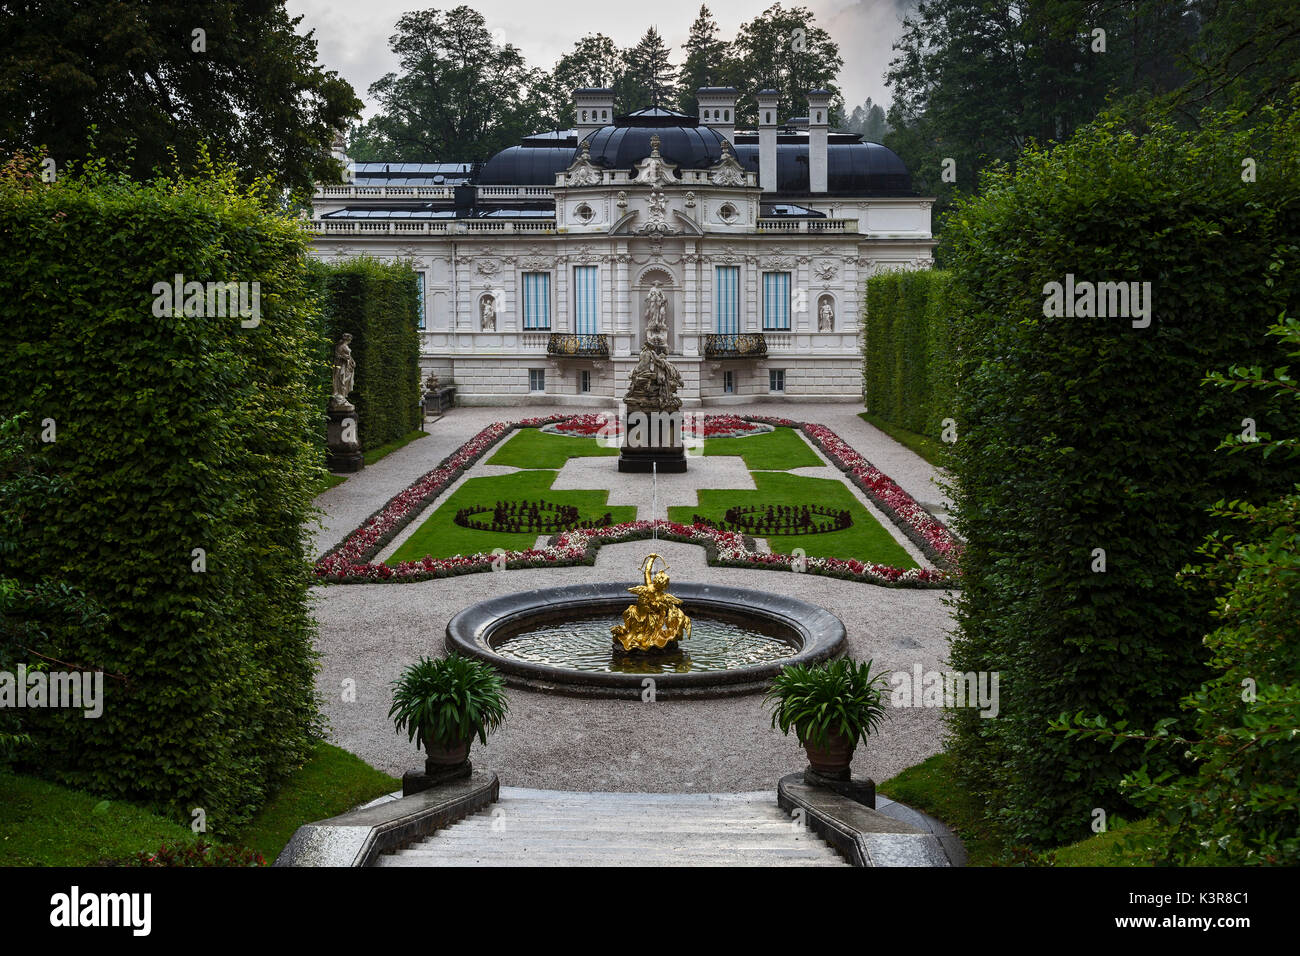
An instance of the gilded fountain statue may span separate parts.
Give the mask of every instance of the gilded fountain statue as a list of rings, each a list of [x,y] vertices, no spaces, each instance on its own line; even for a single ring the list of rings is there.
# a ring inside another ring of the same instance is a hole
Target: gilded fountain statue
[[[654,653],[675,650],[680,639],[691,636],[691,619],[682,611],[680,599],[668,593],[669,580],[667,562],[657,574],[653,571],[655,560],[664,561],[658,553],[650,553],[640,565],[645,583],[627,589],[637,596],[637,602],[627,607],[622,616],[623,623],[610,628],[616,644],[625,653],[648,652]]]

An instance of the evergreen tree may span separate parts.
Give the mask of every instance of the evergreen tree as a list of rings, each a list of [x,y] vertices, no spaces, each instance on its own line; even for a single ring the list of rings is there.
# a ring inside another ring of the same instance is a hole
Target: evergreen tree
[[[698,101],[695,92],[701,87],[730,85],[730,53],[729,44],[720,38],[718,26],[707,6],[702,5],[696,18],[691,27],[688,39],[683,49],[685,56],[678,78],[678,101],[683,112],[693,115],[698,114]]]
[[[636,45],[624,53],[624,69],[615,86],[620,111],[626,113],[652,106],[675,110],[677,103],[675,79],[676,71],[670,60],[671,51],[655,27],[651,26]]]

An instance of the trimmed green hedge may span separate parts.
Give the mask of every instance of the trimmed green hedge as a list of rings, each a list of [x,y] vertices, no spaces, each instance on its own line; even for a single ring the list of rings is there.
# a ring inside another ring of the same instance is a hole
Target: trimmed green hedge
[[[868,412],[907,430],[937,440],[941,439],[944,418],[955,418],[953,341],[949,301],[950,275],[943,270],[885,272],[868,279],[863,331],[864,395]]]
[[[308,238],[299,223],[276,212],[274,198],[241,189],[229,170],[197,179],[141,184],[95,172],[44,186],[20,164],[9,164],[0,178],[0,368],[0,415],[26,412],[34,425],[53,418],[57,440],[37,445],[44,468],[62,479],[57,493],[19,503],[27,518],[5,574],[33,583],[57,578],[83,590],[108,618],[104,629],[52,629],[31,650],[56,660],[121,676],[105,679],[103,716],[86,720],[80,711],[30,710],[25,719],[33,741],[19,756],[28,770],[85,791],[139,803],[186,821],[202,807],[210,831],[227,834],[247,820],[274,786],[311,753],[310,734],[319,730],[314,688],[314,624],[308,608],[308,562],[302,532],[320,470],[320,318],[306,280]],[[239,316],[211,317],[159,308],[155,287],[180,273],[186,280],[260,283],[260,322],[246,329]],[[196,571],[194,549],[205,551],[206,571]]]
[[[953,294],[959,373],[957,378],[958,440],[951,453],[957,530],[966,540],[951,663],[956,671],[999,671],[1001,711],[996,720],[954,711],[951,753],[1008,844],[1060,845],[1088,834],[1095,808],[1132,815],[1116,784],[1142,761],[1142,753],[1048,731],[1051,719],[1077,711],[1149,729],[1166,716],[1188,721],[1176,703],[1206,680],[1204,637],[1212,628],[1213,594],[1177,576],[1209,532],[1223,524],[1206,510],[1219,499],[1271,500],[1294,484],[1295,472],[1269,467],[1260,456],[1215,454],[1217,445],[1253,417],[1261,433],[1297,434],[1297,411],[1250,394],[1201,386],[1206,372],[1238,365],[1286,365],[1282,349],[1264,333],[1282,311],[1300,312],[1300,119],[1275,115],[1252,131],[1211,119],[1196,133],[1159,125],[1138,136],[1117,123],[1098,122],[1051,151],[1027,150],[1015,172],[993,170],[980,197],[962,203],[947,222],[954,248]],[[1150,281],[1155,306],[1149,328],[1134,328],[1132,318],[1045,317],[1046,286],[1069,274],[1079,281]],[[1258,181],[1242,182],[1242,160],[1258,162]],[[1105,550],[1105,571],[1093,570],[1097,548]],[[1178,768],[1152,757],[1151,773]]]
[[[358,412],[360,445],[365,452],[402,438],[421,425],[420,386],[417,277],[412,268],[404,263],[385,263],[365,256],[336,263],[313,262],[312,282],[323,297],[324,333],[327,340],[325,357],[332,369],[334,346],[345,332],[353,336],[350,346],[356,364],[355,387],[351,399]],[[322,384],[324,408],[332,388],[328,373]]]

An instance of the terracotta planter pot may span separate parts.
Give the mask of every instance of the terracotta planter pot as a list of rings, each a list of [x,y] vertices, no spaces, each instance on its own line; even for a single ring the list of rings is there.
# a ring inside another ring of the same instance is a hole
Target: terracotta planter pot
[[[827,777],[849,779],[851,762],[856,745],[836,731],[830,731],[827,736],[827,746],[823,748],[806,741],[804,745],[812,770]]]
[[[457,766],[464,763],[468,760],[473,737],[451,745],[442,744],[423,738],[424,747],[426,752],[426,766],[430,768],[445,768]]]

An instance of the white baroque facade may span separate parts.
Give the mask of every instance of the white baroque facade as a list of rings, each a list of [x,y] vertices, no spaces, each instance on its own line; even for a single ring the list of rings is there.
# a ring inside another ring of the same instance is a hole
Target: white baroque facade
[[[866,278],[879,270],[928,267],[932,261],[931,198],[910,195],[910,177],[892,151],[827,129],[829,94],[811,92],[808,116],[779,127],[761,92],[758,132],[734,130],[734,90],[701,89],[699,119],[655,108],[613,118],[613,94],[605,89],[575,92],[575,128],[532,137],[481,164],[358,164],[350,184],[318,186],[314,205],[315,253],[324,260],[359,255],[410,261],[421,277],[423,293],[422,367],[455,384],[463,404],[564,404],[613,407],[620,400],[642,344],[646,295],[657,285],[667,296],[670,357],[684,378],[680,395],[686,407],[777,401],[859,401],[861,394],[860,318]]]

